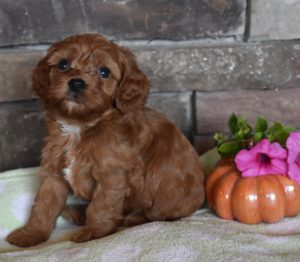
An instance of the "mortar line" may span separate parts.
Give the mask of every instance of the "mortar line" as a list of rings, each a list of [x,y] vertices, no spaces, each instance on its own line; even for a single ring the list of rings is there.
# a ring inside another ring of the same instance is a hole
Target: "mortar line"
[[[252,5],[251,1],[253,0],[246,0],[246,4],[245,17],[245,28],[243,40],[244,42],[248,42],[250,36],[251,24],[251,17]]]

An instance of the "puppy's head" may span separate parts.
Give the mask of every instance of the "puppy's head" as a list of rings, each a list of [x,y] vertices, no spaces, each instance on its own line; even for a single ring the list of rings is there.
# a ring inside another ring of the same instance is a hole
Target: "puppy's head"
[[[71,36],[60,42],[53,44],[49,49],[47,54],[38,64],[34,70],[32,78],[33,85],[33,89],[40,98],[46,110],[49,110],[61,117],[75,119],[92,119],[98,117],[111,108],[115,107],[124,113],[144,107],[148,95],[149,87],[149,82],[147,78],[138,67],[134,57],[129,50],[120,47],[99,35],[87,34],[85,35]]]

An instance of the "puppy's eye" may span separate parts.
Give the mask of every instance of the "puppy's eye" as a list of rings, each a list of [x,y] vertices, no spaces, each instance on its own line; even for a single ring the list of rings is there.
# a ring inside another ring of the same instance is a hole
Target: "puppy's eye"
[[[62,59],[62,61],[61,59],[57,65],[59,71],[65,71],[69,69],[70,69],[70,64],[68,60],[66,59]]]
[[[109,78],[110,74],[110,70],[106,67],[101,67],[98,72],[99,75],[103,78]]]

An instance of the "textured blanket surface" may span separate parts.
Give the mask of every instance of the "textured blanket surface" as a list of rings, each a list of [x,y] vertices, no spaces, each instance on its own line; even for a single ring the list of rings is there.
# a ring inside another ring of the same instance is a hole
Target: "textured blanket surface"
[[[21,225],[26,221],[38,184],[35,174],[38,170],[35,168],[10,171],[0,174],[0,261],[106,261],[114,261],[118,262],[129,261],[225,261],[300,261],[300,215],[292,218],[286,218],[276,224],[245,225],[234,221],[228,221],[217,218],[212,212],[204,208],[187,218],[172,222],[154,222],[130,228],[123,229],[116,233],[101,239],[81,244],[75,244],[69,241],[70,234],[78,228],[60,218],[57,226],[49,241],[34,248],[24,249],[14,247],[4,241],[4,237],[13,229]]]

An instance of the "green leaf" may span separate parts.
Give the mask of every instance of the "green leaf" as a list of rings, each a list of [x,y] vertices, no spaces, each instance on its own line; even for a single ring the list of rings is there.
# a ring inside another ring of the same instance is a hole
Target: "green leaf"
[[[228,141],[229,138],[227,138],[229,137],[221,133],[215,133],[214,136],[214,140],[216,141],[217,145],[219,145],[227,141]]]
[[[231,141],[229,142],[228,142],[221,144],[218,148],[219,153],[222,155],[232,156],[233,155],[239,151],[241,147],[239,141]]]
[[[286,141],[289,135],[289,133],[285,131],[280,131],[282,132],[278,132],[276,135],[275,141],[276,141],[282,145],[285,146]]]
[[[292,127],[286,126],[285,127],[284,125],[283,130],[289,133],[292,132],[296,131],[296,129]]]
[[[268,133],[274,133],[282,131],[283,127],[283,125],[281,123],[277,122],[276,122],[268,129]]]
[[[255,143],[259,142],[261,140],[265,137],[265,134],[262,132],[256,132],[253,137]]]
[[[289,132],[287,132],[283,130],[281,131],[279,131],[268,135],[268,140],[269,138],[270,142],[277,142],[281,144],[283,146],[285,146],[286,141],[289,135]]]
[[[250,137],[251,135],[252,129],[248,122],[245,118],[241,117],[238,120],[238,131],[235,135],[235,138],[240,139],[246,139]]]
[[[241,127],[238,133],[237,137],[240,138],[244,138],[244,139],[248,138],[251,134],[251,127],[245,126],[243,127]]]
[[[267,138],[271,143],[275,141],[274,140],[276,139],[276,136],[273,134],[271,133],[267,135]]]
[[[236,115],[234,114],[236,113],[232,113],[228,121],[228,125],[230,130],[232,134],[235,134],[238,130],[238,119]]]
[[[285,146],[285,143],[288,137],[290,132],[295,131],[295,129],[291,127],[285,126],[277,122],[276,122],[268,129],[268,133],[267,136],[271,143],[272,142],[277,142],[281,144],[283,146]]]
[[[264,132],[268,129],[268,125],[267,120],[261,117],[257,117],[256,122],[255,131],[258,132]]]

